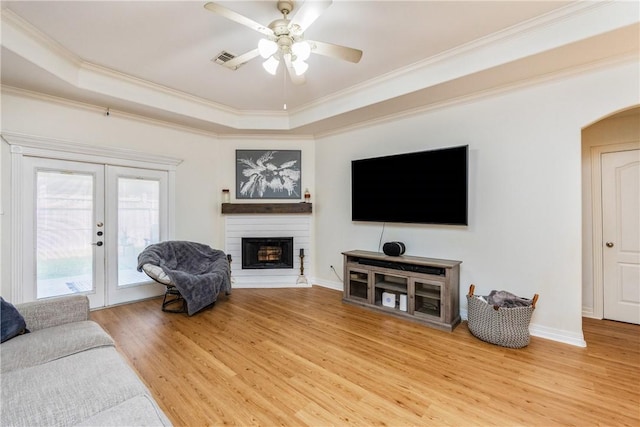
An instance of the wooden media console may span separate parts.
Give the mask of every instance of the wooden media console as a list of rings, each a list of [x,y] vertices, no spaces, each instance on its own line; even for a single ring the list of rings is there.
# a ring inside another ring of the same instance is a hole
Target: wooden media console
[[[451,331],[460,323],[459,304],[459,261],[426,258],[413,256],[389,256],[376,252],[356,250],[344,252],[344,292],[343,301],[359,305],[423,323],[442,330]]]

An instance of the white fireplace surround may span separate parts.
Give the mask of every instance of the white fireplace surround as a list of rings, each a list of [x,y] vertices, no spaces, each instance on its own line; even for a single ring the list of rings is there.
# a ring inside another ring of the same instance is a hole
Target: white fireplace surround
[[[309,287],[310,282],[312,257],[310,241],[311,233],[311,215],[297,215],[276,214],[260,215],[251,214],[247,215],[225,215],[225,252],[232,256],[232,274],[233,286],[239,288]],[[241,241],[242,237],[293,237],[294,264],[292,269],[242,269],[242,249]],[[304,273],[309,284],[297,284],[300,273],[300,249],[304,249]]]

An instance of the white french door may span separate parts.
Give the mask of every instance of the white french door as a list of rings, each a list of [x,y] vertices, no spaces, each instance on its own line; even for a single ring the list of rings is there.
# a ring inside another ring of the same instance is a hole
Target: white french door
[[[137,255],[145,246],[167,238],[167,172],[163,171],[25,156],[23,160],[22,210],[23,252],[23,300],[28,301],[57,296],[79,293],[88,295],[92,308],[141,299],[161,294],[165,289],[137,271]]]
[[[22,224],[24,241],[23,250],[23,298],[28,301],[75,293],[88,294],[92,307],[105,306],[104,239],[97,240],[99,230],[104,234],[104,165],[64,161],[25,156],[23,165]]]
[[[165,287],[149,280],[147,275],[137,271],[137,256],[147,245],[166,239],[167,227],[167,172],[126,167],[107,166],[106,176],[107,190],[107,212],[108,224],[113,227],[107,235],[106,245],[107,283],[107,305],[111,305],[150,297],[164,292]]]

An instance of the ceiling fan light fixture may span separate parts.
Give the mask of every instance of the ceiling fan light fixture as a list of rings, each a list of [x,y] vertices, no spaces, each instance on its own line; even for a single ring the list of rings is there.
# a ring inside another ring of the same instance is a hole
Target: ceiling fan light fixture
[[[258,50],[261,56],[266,59],[270,57],[277,52],[278,48],[277,43],[271,40],[265,39],[264,38],[259,41],[258,46]]]
[[[272,75],[275,75],[277,71],[278,65],[279,67],[279,62],[275,57],[271,56],[263,63],[263,67],[266,71]]]
[[[292,45],[292,53],[296,56],[298,60],[303,61],[307,60],[311,53],[311,47],[307,42],[303,41],[299,41]]]
[[[235,70],[243,64],[254,58],[260,56],[264,59],[263,66],[266,71],[273,75],[277,73],[279,62],[284,61],[286,70],[284,76],[288,75],[293,84],[300,85],[306,81],[303,75],[307,70],[309,66],[305,61],[309,58],[311,53],[332,57],[354,63],[359,63],[363,53],[361,50],[339,45],[317,41],[304,41],[304,33],[328,7],[332,4],[333,0],[276,0],[278,9],[283,16],[273,21],[268,25],[264,25],[225,7],[211,1],[207,2],[204,7],[208,10],[260,33],[263,38],[257,43],[257,47],[243,54],[222,62],[225,67]],[[289,15],[298,1],[300,5],[293,19],[289,20]]]
[[[292,64],[295,71],[296,75],[300,76],[304,74],[307,70],[309,65],[303,61],[301,60],[297,60],[292,63]]]

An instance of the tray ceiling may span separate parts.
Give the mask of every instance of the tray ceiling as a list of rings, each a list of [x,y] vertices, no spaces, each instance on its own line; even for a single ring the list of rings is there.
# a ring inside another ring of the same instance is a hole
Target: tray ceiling
[[[320,134],[385,116],[454,99],[619,56],[630,55],[638,50],[638,6],[631,1],[613,5],[599,2],[535,1],[335,1],[306,32],[306,38],[354,47],[365,51],[360,63],[355,64],[312,54],[304,85],[294,87],[280,69],[276,77],[265,73],[258,58],[232,71],[212,61],[222,50],[238,55],[256,47],[260,34],[206,10],[203,2],[139,1],[113,2],[89,1],[2,1],[2,86],[9,90],[20,89],[54,96],[223,134],[264,133]],[[220,1],[222,5],[265,25],[280,16],[273,1]],[[605,11],[613,16],[607,23],[592,24]]]

